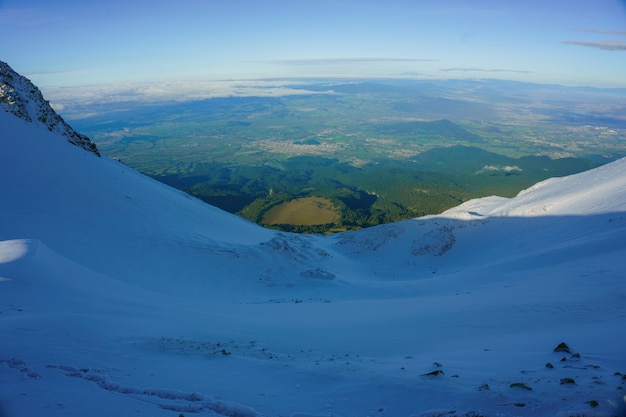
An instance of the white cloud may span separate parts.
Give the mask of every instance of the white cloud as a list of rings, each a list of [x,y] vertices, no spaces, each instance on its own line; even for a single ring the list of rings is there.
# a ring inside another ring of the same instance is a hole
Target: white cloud
[[[593,28],[584,28],[582,29],[577,29],[574,31],[581,32],[591,33],[602,34],[606,34],[615,35],[626,36],[626,31],[606,30],[601,30]]]
[[[614,40],[598,41],[573,41],[563,41],[563,43],[568,44],[589,47],[610,51],[626,51],[626,42]]]
[[[54,102],[57,109],[94,104],[125,103],[137,103],[180,102],[220,97],[244,97],[248,96],[267,97],[276,97],[292,95],[319,94],[319,92],[307,90],[305,82],[273,80],[246,80],[204,81],[193,80],[189,81],[173,81],[134,83],[65,87],[43,87],[42,90],[46,98]],[[300,85],[304,88],[296,88]]]
[[[532,71],[524,70],[500,69],[496,68],[496,69],[483,68],[471,67],[453,67],[449,68],[443,68],[439,71],[446,72],[482,72],[505,73],[510,73],[527,74],[532,73]]]
[[[323,58],[301,59],[287,59],[279,60],[261,61],[265,63],[287,65],[305,66],[306,65],[334,65],[357,64],[379,63],[394,62],[425,62],[438,61],[437,59],[419,58],[403,58],[381,57],[346,57],[342,58]]]
[[[64,109],[65,111],[66,106],[64,105],[63,104],[50,102],[50,106],[57,112],[62,112]]]
[[[495,172],[503,172],[507,173],[516,172],[521,172],[524,170],[519,167],[515,165],[513,166],[507,165],[503,166],[499,165],[485,165],[482,169],[476,172],[475,174],[479,174],[490,171]]]

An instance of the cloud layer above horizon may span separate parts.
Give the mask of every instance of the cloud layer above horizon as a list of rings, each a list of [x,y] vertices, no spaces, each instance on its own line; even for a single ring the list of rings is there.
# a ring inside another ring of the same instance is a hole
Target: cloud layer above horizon
[[[339,1],[271,0],[263,3],[252,0],[235,0],[228,2],[185,0],[178,2],[155,0],[88,2],[80,0],[1,0],[0,18],[10,39],[4,44],[1,59],[42,86],[71,86],[164,80],[249,79],[326,77],[362,78],[375,77],[417,77],[421,78],[484,77],[574,85],[626,86],[622,73],[626,65],[626,2],[619,0],[600,0],[591,4],[586,0],[517,2],[444,0],[415,2],[408,0],[345,0]]]

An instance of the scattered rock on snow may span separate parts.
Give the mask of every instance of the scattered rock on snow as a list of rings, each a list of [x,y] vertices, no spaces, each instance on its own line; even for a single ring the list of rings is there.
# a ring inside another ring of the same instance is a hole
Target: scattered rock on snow
[[[590,405],[593,408],[595,408],[599,406],[599,402],[596,400],[589,400],[591,401],[586,401],[585,403]]]
[[[518,388],[530,391],[533,389],[526,384],[519,382],[515,383],[511,383],[510,386],[512,388]]]
[[[335,274],[329,272],[322,269],[318,267],[318,268],[313,269],[304,271],[300,273],[301,276],[307,278],[311,278],[325,280],[332,280],[336,277]]]
[[[562,342],[553,349],[553,352],[559,352],[572,353],[570,348],[566,343]]]
[[[444,375],[444,373],[443,371],[438,369],[427,373],[426,374],[422,374],[422,376],[435,376]]]

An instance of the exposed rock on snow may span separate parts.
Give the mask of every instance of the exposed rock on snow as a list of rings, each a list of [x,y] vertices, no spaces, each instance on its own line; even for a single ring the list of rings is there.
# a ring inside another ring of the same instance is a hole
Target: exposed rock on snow
[[[318,267],[318,268],[313,269],[301,272],[300,275],[306,278],[318,279],[325,280],[331,280],[335,278],[335,274],[329,272],[322,269]]]
[[[44,126],[49,130],[63,136],[71,143],[99,156],[99,152],[96,145],[86,136],[76,132],[59,116],[44,98],[39,89],[26,78],[16,72],[5,62],[0,61],[0,108],[26,121]]]
[[[555,347],[553,351],[556,352],[560,352],[571,353],[571,351],[569,347],[566,343],[562,342],[556,347]]]

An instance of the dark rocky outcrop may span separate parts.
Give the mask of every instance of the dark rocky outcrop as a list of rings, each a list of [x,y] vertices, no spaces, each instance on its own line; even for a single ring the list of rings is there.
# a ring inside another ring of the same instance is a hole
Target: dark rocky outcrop
[[[16,116],[28,122],[41,125],[53,132],[58,133],[67,138],[69,142],[99,156],[99,151],[94,143],[86,136],[76,132],[55,111],[45,99],[40,91],[30,80],[14,71],[9,65],[4,62],[0,61],[0,109]]]

